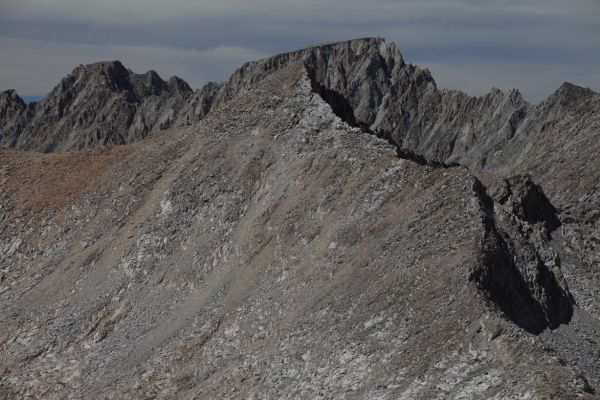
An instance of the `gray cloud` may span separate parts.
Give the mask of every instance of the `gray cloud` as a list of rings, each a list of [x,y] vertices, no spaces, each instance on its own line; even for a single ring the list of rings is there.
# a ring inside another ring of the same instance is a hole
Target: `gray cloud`
[[[372,0],[368,2],[356,0],[309,0],[301,2],[286,0],[176,0],[167,2],[144,0],[52,0],[3,0],[0,9],[0,90],[12,87],[24,94],[43,94],[77,64],[117,58],[136,71],[154,69],[164,76],[178,74],[196,87],[209,80],[222,80],[244,61],[313,44],[364,36],[381,36],[397,43],[406,59],[430,68],[440,86],[458,88],[473,94],[483,94],[492,86],[504,88],[519,87],[529,100],[536,101],[552,92],[565,79],[598,90],[600,84],[600,2],[593,0],[531,0],[525,1],[457,0]]]

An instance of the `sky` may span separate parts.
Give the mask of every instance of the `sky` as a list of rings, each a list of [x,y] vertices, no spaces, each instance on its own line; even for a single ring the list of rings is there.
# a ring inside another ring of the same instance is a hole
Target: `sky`
[[[209,81],[223,81],[244,62],[316,44],[369,36],[379,36],[396,43],[406,61],[429,69],[439,86],[461,90],[473,95],[483,95],[493,87],[504,89],[519,88],[526,99],[535,103],[549,95],[565,80],[600,92],[600,0],[236,0],[0,0],[0,90],[13,89],[26,96],[43,96],[79,64],[118,59],[135,72],[157,71],[164,79],[176,74],[196,89]]]

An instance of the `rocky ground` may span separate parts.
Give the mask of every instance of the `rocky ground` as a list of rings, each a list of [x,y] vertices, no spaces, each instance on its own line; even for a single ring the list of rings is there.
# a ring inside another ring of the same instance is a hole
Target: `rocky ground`
[[[536,257],[536,249],[498,223],[484,186],[464,167],[436,168],[397,158],[394,146],[343,122],[314,90],[304,65],[293,63],[218,109],[198,125],[158,134],[142,142],[81,153],[39,155],[3,150],[2,207],[5,217],[2,221],[2,326],[1,330],[2,392],[6,398],[176,398],[339,398],[550,398],[592,395],[588,380],[595,376],[574,360],[566,360],[559,346],[563,337],[546,328],[583,312],[574,305],[558,274],[552,273],[541,282],[526,275],[532,259],[516,260],[511,266],[494,264],[505,250]],[[514,299],[493,287],[525,280]]]
[[[186,107],[202,103],[210,110],[187,126],[169,129],[125,145],[97,147],[87,151],[41,154],[3,148],[0,156],[0,398],[78,399],[93,398],[400,398],[513,399],[595,398],[600,388],[598,221],[598,96],[567,85],[540,106],[525,105],[525,123],[538,128],[521,129],[497,151],[485,146],[498,140],[473,140],[490,161],[471,163],[471,151],[456,159],[422,151],[422,143],[407,148],[398,134],[381,128],[392,115],[379,112],[397,90],[400,74],[423,74],[404,62],[394,46],[375,38],[290,53],[244,66],[226,83],[212,87],[209,103],[191,101]],[[464,100],[503,119],[496,100],[513,94],[501,94],[496,99]],[[14,96],[0,107],[7,115],[20,109]],[[430,91],[438,97],[430,81],[415,79]],[[374,71],[376,79],[364,80],[364,70]]]

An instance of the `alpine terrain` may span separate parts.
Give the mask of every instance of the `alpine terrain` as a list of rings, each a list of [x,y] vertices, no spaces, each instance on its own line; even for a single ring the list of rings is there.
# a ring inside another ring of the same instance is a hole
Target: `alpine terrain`
[[[224,83],[210,83],[195,92],[179,77],[164,81],[153,71],[138,75],[115,61],[78,66],[41,101],[27,104],[11,89],[0,96],[0,399],[560,399],[593,399],[600,391],[600,93],[567,83],[536,106],[525,101],[517,90],[493,90],[481,98],[438,87],[428,70],[405,62],[396,46],[375,37],[312,47],[245,64]]]

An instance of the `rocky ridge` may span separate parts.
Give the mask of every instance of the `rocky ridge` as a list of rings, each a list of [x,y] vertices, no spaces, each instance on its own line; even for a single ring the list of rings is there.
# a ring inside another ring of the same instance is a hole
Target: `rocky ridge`
[[[357,124],[381,136],[389,137],[403,150],[420,155],[430,162],[451,164],[455,163],[478,169],[508,167],[524,157],[523,150],[533,137],[543,132],[550,125],[561,120],[558,116],[573,110],[594,109],[590,103],[598,102],[598,95],[592,91],[566,83],[545,101],[535,107],[527,103],[517,90],[503,91],[495,89],[483,97],[473,97],[454,90],[439,90],[428,70],[406,63],[395,45],[379,38],[366,38],[308,48],[245,64],[222,84],[210,83],[193,93],[184,81],[175,77],[165,83],[153,71],[139,75],[127,70],[118,62],[100,63],[79,67],[61,82],[40,104],[24,107],[13,91],[4,92],[0,117],[0,142],[2,146],[45,152],[49,151],[88,148],[107,143],[127,143],[144,137],[156,130],[195,123],[203,118],[214,108],[275,71],[293,62],[304,62],[314,70],[316,79],[327,91],[348,105]],[[80,121],[75,118],[63,119],[65,115],[86,115],[86,108],[108,108],[106,113]],[[112,96],[117,94],[123,98],[119,104],[120,108],[112,107]],[[105,127],[99,123],[105,120],[121,121],[119,125]],[[57,129],[72,130],[67,134],[53,132]],[[41,135],[49,144],[40,146]],[[87,105],[93,98],[96,103],[92,107]]]

